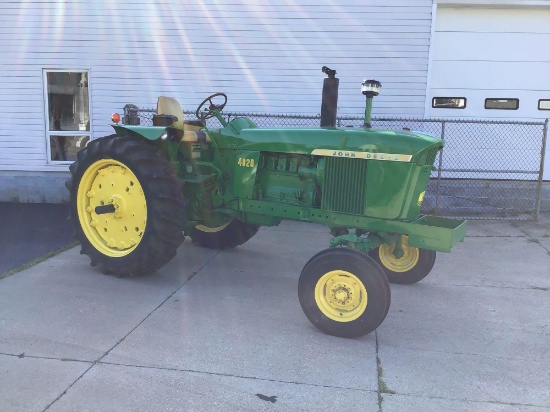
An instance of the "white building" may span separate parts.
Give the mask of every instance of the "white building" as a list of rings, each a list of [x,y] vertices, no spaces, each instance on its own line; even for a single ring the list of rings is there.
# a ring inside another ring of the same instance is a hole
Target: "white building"
[[[340,78],[339,115],[362,115],[364,103],[359,84],[365,77],[380,80],[384,86],[374,105],[373,116],[486,118],[537,120],[550,118],[550,0],[343,0],[336,2],[312,0],[221,0],[185,1],[30,0],[0,3],[0,201],[60,202],[68,197],[63,183],[68,177],[68,164],[87,139],[111,134],[110,115],[130,102],[140,107],[153,107],[159,94],[177,98],[185,109],[194,110],[199,102],[214,92],[225,92],[230,97],[226,110],[269,113],[318,114],[321,106],[322,65],[336,69]],[[545,180],[550,180],[550,161],[546,162]]]

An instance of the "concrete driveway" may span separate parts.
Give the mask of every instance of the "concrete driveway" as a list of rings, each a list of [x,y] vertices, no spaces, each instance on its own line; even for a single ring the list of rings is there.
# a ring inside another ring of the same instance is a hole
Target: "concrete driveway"
[[[550,411],[550,218],[544,215],[539,222],[470,222],[467,239],[449,254],[439,253],[433,272],[423,281],[411,286],[392,285],[392,305],[385,321],[376,332],[359,339],[342,339],[325,335],[314,328],[302,313],[297,296],[297,283],[301,269],[313,254],[327,247],[330,236],[324,227],[289,221],[276,228],[263,228],[249,243],[229,251],[205,250],[186,240],[176,258],[154,275],[135,279],[122,279],[103,275],[73,248],[0,282],[0,411],[219,411],[378,411]]]

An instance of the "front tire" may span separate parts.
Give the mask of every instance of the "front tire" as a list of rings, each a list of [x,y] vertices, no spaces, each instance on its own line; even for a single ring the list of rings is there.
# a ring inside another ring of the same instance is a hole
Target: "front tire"
[[[70,166],[71,178],[67,184],[70,194],[70,219],[81,245],[81,254],[89,255],[92,266],[100,266],[105,273],[121,276],[139,276],[154,272],[174,257],[177,249],[183,241],[184,211],[185,204],[181,189],[182,183],[177,177],[173,165],[167,160],[162,151],[143,139],[137,137],[112,135],[89,142],[87,147],[78,153],[77,161]]]
[[[389,245],[385,244],[368,253],[380,266],[384,271],[390,283],[399,284],[411,284],[419,282],[429,274],[435,264],[436,255],[435,251],[408,246],[408,237],[403,234],[402,239],[403,256],[398,259],[394,255],[395,245]]]
[[[305,266],[300,276],[298,290],[301,307],[312,324],[322,331],[330,335],[348,338],[355,338],[368,334],[377,328],[384,320],[388,312],[391,300],[391,294],[389,284],[381,268],[367,255],[361,252],[345,248],[331,248],[323,251],[314,256]]]

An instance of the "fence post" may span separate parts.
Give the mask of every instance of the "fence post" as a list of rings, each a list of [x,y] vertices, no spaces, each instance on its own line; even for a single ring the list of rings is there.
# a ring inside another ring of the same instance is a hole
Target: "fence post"
[[[543,131],[541,153],[541,159],[540,163],[538,184],[536,201],[535,214],[534,218],[537,220],[540,212],[540,207],[542,192],[542,183],[544,168],[545,157],[546,145],[548,130],[548,125],[549,119],[546,119],[544,124]]]
[[[439,152],[439,160],[438,171],[436,187],[436,201],[435,214],[439,216],[439,206],[440,188],[440,184],[442,172],[442,157],[444,148],[443,146]],[[445,138],[445,128],[446,122],[442,120],[441,125],[441,139],[444,140]]]

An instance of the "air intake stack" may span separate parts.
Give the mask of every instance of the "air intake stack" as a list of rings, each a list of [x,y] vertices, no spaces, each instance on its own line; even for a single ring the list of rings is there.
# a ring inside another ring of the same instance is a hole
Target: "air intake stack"
[[[380,92],[382,85],[379,81],[373,80],[363,80],[361,90],[362,90],[362,94],[366,96],[366,100],[365,113],[364,123],[363,127],[367,128],[371,128],[371,123],[372,101],[373,97],[377,96]]]

